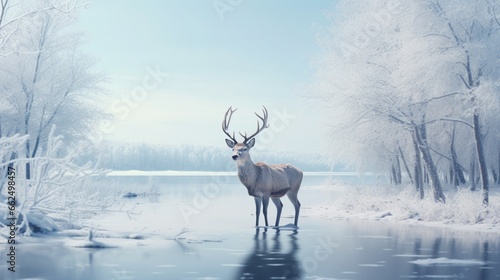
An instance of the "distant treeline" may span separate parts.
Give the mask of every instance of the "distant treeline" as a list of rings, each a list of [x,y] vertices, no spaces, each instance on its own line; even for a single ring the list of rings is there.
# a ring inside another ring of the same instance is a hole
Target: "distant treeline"
[[[143,144],[145,143],[133,143],[107,142],[101,146],[97,152],[101,157],[101,166],[108,169],[119,170],[183,170],[210,171],[225,171],[234,169],[234,164],[231,158],[231,152],[228,148],[207,147],[187,145],[178,146]],[[309,154],[294,152],[281,152],[259,151],[252,151],[252,159],[254,162],[263,161],[270,164],[275,163],[290,163],[305,171],[329,171],[330,169],[326,158],[315,154]],[[86,157],[85,160],[90,159]]]

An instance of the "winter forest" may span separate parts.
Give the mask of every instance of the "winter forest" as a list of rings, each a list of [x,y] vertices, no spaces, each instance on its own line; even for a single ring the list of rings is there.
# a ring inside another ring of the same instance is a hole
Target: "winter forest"
[[[445,202],[442,185],[465,186],[482,191],[484,204],[488,204],[488,193],[490,186],[497,187],[500,183],[500,141],[499,110],[500,6],[497,1],[431,1],[342,1],[336,8],[347,13],[331,15],[332,24],[320,42],[325,51],[316,60],[318,81],[314,90],[324,102],[330,122],[330,140],[333,147],[343,147],[334,151],[337,158],[350,159],[350,164],[369,170],[380,168],[390,175],[392,183],[396,185],[411,182],[423,198],[426,186],[432,187],[435,202]]]
[[[94,3],[57,0],[0,0],[0,243],[0,278],[13,279],[154,279],[175,272],[175,279],[242,279],[249,275],[267,275],[276,279],[332,279],[366,279],[376,274],[371,269],[398,267],[383,271],[398,274],[402,263],[409,272],[405,277],[453,278],[431,265],[447,261],[463,275],[497,273],[500,181],[500,0],[333,0],[326,11],[320,2],[295,4],[288,15],[282,3],[265,2],[213,0],[207,10],[198,9],[199,2],[155,1],[120,3],[120,9],[149,18],[135,23],[143,29],[134,32],[120,26],[132,20],[127,13],[107,14],[110,3],[98,3],[93,15],[115,20],[126,36],[155,39],[138,45],[110,44],[120,36],[105,37],[121,63],[124,50],[151,60],[127,64],[109,63],[117,73],[108,73],[99,61],[99,47],[88,48],[82,17]],[[452,239],[444,231],[421,229],[422,225],[481,232],[494,237],[492,243],[476,237]],[[294,69],[304,53],[281,49],[305,39],[297,35],[311,33],[314,40],[298,47],[315,51],[306,57],[309,69]],[[257,125],[257,133],[227,126],[235,107],[241,108],[235,123]],[[121,116],[109,106],[124,96],[143,100],[129,103]],[[69,261],[60,278],[40,277],[38,270],[57,270],[62,259]],[[129,278],[116,276],[117,265],[151,275]],[[295,28],[300,14],[304,23],[321,16],[325,26]],[[126,132],[114,139],[109,127],[116,124]],[[37,264],[41,250],[55,265]],[[102,23],[86,23],[89,30],[104,28]],[[65,251],[68,247],[91,248],[96,251]],[[384,222],[407,222],[408,228],[388,225]],[[457,258],[455,252],[476,254],[468,259]],[[268,140],[257,134],[270,126]],[[142,97],[129,89],[143,85]],[[330,265],[333,258],[346,265],[338,268]],[[259,224],[261,202],[265,226]],[[236,273],[236,278],[211,276]],[[271,197],[270,217],[268,226],[267,205]],[[162,128],[144,134],[148,126]],[[303,74],[306,85],[295,81]],[[122,259],[140,255],[141,260]],[[21,264],[34,256],[37,261]],[[284,80],[275,69],[283,69]],[[17,269],[21,274],[4,274]]]

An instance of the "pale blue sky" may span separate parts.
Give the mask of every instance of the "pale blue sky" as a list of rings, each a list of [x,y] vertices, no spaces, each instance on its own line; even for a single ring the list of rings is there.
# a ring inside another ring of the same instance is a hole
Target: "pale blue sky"
[[[225,145],[220,125],[226,109],[231,105],[240,108],[234,116],[231,130],[252,132],[255,126],[256,119],[252,112],[261,110],[262,105],[268,107],[273,126],[260,142],[266,144],[267,149],[318,151],[323,148],[320,139],[320,119],[310,99],[305,96],[304,88],[310,84],[314,73],[311,61],[320,50],[317,43],[318,29],[325,29],[329,25],[325,12],[334,8],[334,1],[259,1],[213,0],[153,1],[116,1],[105,0],[93,2],[80,16],[77,27],[85,33],[85,50],[99,60],[97,69],[108,74],[111,80],[107,85],[111,94],[109,110],[117,116],[117,121],[106,135],[112,138],[127,141],[172,144],[198,144],[212,146]],[[229,9],[218,13],[215,6]]]

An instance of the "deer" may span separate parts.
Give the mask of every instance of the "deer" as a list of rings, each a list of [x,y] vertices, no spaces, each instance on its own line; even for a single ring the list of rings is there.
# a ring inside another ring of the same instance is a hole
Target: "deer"
[[[277,214],[275,227],[279,227],[279,223],[283,205],[280,198],[286,194],[293,205],[295,210],[294,223],[294,227],[298,229],[298,218],[301,205],[297,196],[303,177],[303,171],[290,164],[267,164],[263,162],[253,163],[250,155],[250,151],[255,145],[255,137],[265,129],[269,127],[268,118],[268,111],[264,105],[262,116],[256,113],[257,118],[257,128],[256,132],[250,135],[239,133],[243,138],[243,142],[238,142],[235,137],[235,132],[229,133],[229,127],[232,115],[237,109],[230,108],[226,111],[222,125],[222,129],[229,139],[225,139],[227,146],[233,150],[231,158],[236,163],[237,171],[237,175],[240,181],[247,189],[248,195],[254,197],[256,209],[256,219],[255,226],[259,228],[259,220],[261,205],[266,227],[269,227],[267,213],[270,198],[277,208]]]

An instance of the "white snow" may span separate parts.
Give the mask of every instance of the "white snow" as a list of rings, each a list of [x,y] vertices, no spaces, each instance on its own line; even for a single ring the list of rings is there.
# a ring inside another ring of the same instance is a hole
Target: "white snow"
[[[443,257],[439,258],[435,258],[421,259],[408,262],[410,263],[423,266],[439,265],[440,266],[477,266],[486,265],[487,263],[483,261],[479,260],[471,259],[451,259]]]
[[[400,257],[415,258],[427,258],[432,256],[430,255],[426,255],[410,254],[397,254],[392,256],[396,257]]]
[[[85,248],[111,248],[118,247],[118,245],[114,245],[110,242],[104,242],[92,240],[93,241],[85,240],[73,240],[66,241],[65,245],[70,247]]]
[[[425,198],[421,201],[413,186],[364,186],[330,185],[323,188],[334,189],[334,197],[327,202],[304,209],[300,214],[315,217],[320,217],[328,219],[356,219],[411,224],[418,224],[432,227],[445,228],[461,231],[480,232],[500,236],[500,191],[492,187],[489,196],[489,206],[482,205],[482,194],[480,190],[473,192],[466,189],[455,190],[451,189],[446,191],[447,200],[446,204],[434,202],[430,189],[425,194]]]

